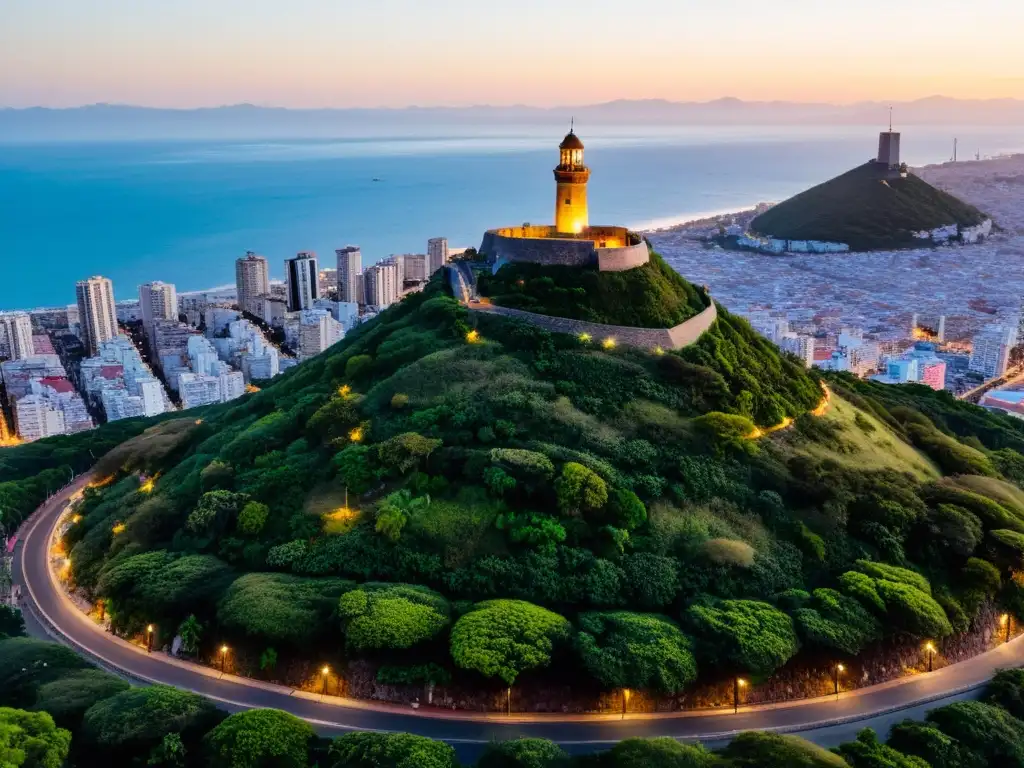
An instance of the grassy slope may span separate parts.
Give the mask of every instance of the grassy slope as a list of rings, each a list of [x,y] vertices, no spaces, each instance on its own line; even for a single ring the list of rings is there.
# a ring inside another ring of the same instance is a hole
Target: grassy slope
[[[830,407],[822,421],[836,432],[837,439],[832,446],[807,440],[794,430],[776,433],[775,442],[796,454],[802,454],[820,460],[835,460],[853,469],[874,470],[890,469],[908,473],[923,481],[935,479],[942,474],[928,457],[906,442],[881,421],[869,413],[857,408],[839,396],[833,396]]]
[[[480,290],[496,304],[546,314],[614,325],[661,328],[674,326],[703,310],[709,303],[704,292],[684,280],[655,253],[650,261],[647,265],[623,272],[600,272],[595,269],[583,269],[572,267],[546,267],[530,264],[508,263],[495,276],[483,276],[480,281]]]
[[[846,242],[856,251],[904,245],[913,243],[912,232],[931,229],[956,223],[962,226],[973,226],[984,220],[985,215],[974,207],[932,186],[912,174],[904,178],[883,180],[876,163],[870,162],[803,192],[770,209],[752,221],[751,230],[782,239]]]

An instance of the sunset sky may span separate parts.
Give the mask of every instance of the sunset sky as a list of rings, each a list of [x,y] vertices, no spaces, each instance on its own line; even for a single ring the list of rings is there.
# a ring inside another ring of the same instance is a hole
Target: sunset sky
[[[208,106],[243,102],[294,107],[504,104],[559,105],[591,103],[623,98],[791,100],[812,101],[907,100],[935,94],[967,98],[1024,97],[1024,2],[1013,0],[871,0],[843,3],[813,0],[433,0],[27,0],[0,0],[0,106],[67,106],[103,102],[175,107]]]

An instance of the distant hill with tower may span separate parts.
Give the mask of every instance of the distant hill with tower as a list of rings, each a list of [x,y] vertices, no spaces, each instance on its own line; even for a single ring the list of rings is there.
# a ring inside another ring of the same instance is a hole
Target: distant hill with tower
[[[972,241],[988,233],[992,225],[988,216],[973,206],[929,184],[912,173],[900,159],[901,133],[890,131],[880,133],[878,153],[875,159],[799,194],[767,210],[752,221],[750,231],[771,241],[770,251],[816,251],[816,244],[846,245],[852,251],[907,247],[955,239]]]

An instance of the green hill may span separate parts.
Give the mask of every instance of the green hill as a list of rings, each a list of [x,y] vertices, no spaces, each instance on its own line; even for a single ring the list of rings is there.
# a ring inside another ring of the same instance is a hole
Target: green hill
[[[481,275],[479,286],[481,293],[500,305],[544,314],[613,325],[658,328],[672,327],[697,314],[708,306],[709,300],[704,291],[688,283],[655,253],[648,264],[622,272],[600,272],[596,268],[552,267],[526,263],[507,263],[494,275]]]
[[[932,186],[913,174],[893,177],[884,167],[874,162],[870,162],[799,194],[771,208],[753,220],[750,229],[760,234],[786,240],[811,240],[848,243],[853,251],[901,247],[915,244],[912,232],[933,229],[953,224],[968,227],[982,223],[987,216],[976,208]]]
[[[696,345],[663,355],[625,347],[609,350],[501,317],[471,314],[450,297],[439,274],[423,293],[408,297],[327,351],[237,401],[160,423],[115,447],[96,467],[108,483],[89,491],[65,539],[75,584],[94,599],[105,599],[117,631],[131,636],[153,622],[169,635],[192,614],[202,627],[197,653],[208,659],[227,641],[240,667],[278,676],[259,661],[273,648],[279,671],[326,663],[346,676],[349,662],[359,661],[382,682],[421,693],[424,681],[494,693],[513,683],[528,698],[561,684],[584,696],[626,687],[661,695],[736,672],[762,679],[803,651],[811,658],[849,656],[888,636],[940,639],[965,628],[987,600],[1024,607],[1024,591],[1011,574],[1019,562],[1016,533],[1024,533],[1024,505],[1016,486],[1024,481],[1024,426],[918,387],[887,388],[837,376],[832,411],[821,412],[822,382],[725,310]],[[0,510],[13,523],[47,492],[19,457],[29,450],[50,481],[90,462],[87,441],[54,439],[0,453]],[[116,425],[118,438],[149,425]],[[680,302],[700,293],[684,282]]]

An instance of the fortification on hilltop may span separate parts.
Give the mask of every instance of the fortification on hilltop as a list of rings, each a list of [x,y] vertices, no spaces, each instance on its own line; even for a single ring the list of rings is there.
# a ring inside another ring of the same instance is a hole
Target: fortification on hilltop
[[[594,267],[604,272],[624,271],[649,263],[648,247],[640,236],[621,226],[590,226],[587,193],[590,170],[584,163],[584,144],[571,129],[559,146],[559,164],[554,170],[556,186],[554,225],[524,225],[493,229],[485,233],[479,252],[488,255],[494,273],[508,262],[523,262],[551,266]]]

